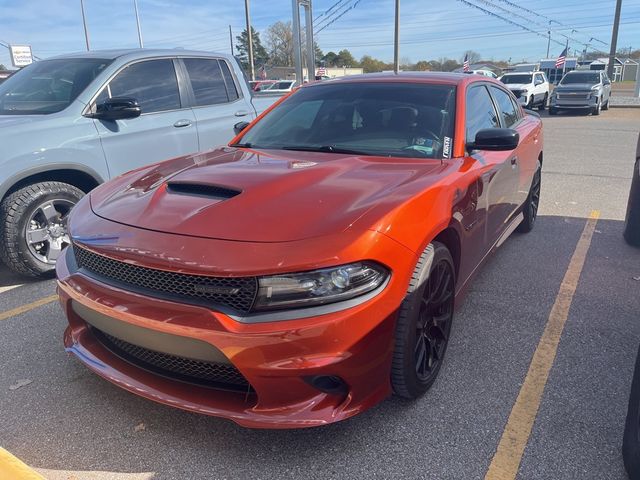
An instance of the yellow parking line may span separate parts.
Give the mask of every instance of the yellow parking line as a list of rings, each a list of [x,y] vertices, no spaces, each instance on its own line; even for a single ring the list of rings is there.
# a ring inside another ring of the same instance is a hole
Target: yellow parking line
[[[45,480],[45,477],[44,477],[33,470],[17,458],[4,449],[0,447],[0,478],[4,479],[19,480]]]
[[[0,312],[0,321],[5,320],[12,317],[29,311],[44,305],[55,301],[58,299],[58,295],[51,295],[38,300],[4,312]]]
[[[556,355],[558,346],[591,242],[600,211],[592,211],[577,244],[548,319],[546,326],[532,359],[529,369],[514,405],[491,463],[484,480],[510,480],[515,479],[539,408],[545,386]]]

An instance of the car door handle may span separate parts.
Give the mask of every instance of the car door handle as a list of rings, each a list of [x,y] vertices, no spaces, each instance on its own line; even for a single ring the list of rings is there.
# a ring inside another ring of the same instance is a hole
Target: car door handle
[[[234,116],[235,115],[237,117],[241,117],[246,116],[250,114],[250,112],[243,110],[242,110],[235,112]]]
[[[518,161],[518,157],[516,156],[512,156],[514,157],[511,157],[510,161],[512,166],[514,166],[516,165]]]
[[[177,128],[187,127],[191,125],[192,124],[191,120],[186,119],[182,119],[177,121],[172,125]]]

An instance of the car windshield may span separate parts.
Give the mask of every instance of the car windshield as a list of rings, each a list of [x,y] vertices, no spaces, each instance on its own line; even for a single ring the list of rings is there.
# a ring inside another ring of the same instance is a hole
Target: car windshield
[[[32,64],[9,77],[0,87],[0,115],[48,114],[58,112],[70,105],[98,74],[107,67],[112,60],[85,58],[83,59],[62,59],[39,61]]]
[[[532,75],[528,74],[510,74],[504,75],[501,79],[502,83],[507,84],[527,84],[532,83]]]
[[[599,73],[588,73],[571,73],[566,75],[561,81],[561,85],[572,84],[596,84],[600,82],[600,77]]]
[[[384,156],[442,158],[449,155],[453,136],[455,104],[455,87],[448,85],[409,83],[355,83],[322,84],[300,89],[269,113],[242,137],[239,145],[263,149],[282,149]]]

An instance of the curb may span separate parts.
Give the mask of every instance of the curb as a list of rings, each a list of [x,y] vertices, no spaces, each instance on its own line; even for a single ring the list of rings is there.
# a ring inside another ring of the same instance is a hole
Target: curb
[[[630,105],[614,105],[612,104],[608,107],[611,108],[640,108],[640,104]]]
[[[19,480],[46,480],[43,476],[36,472],[16,457],[1,447],[0,448],[0,478],[4,479]]]

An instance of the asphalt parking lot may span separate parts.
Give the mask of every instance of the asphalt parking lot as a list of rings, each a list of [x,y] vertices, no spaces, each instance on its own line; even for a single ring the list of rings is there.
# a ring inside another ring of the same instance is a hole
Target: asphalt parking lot
[[[533,423],[530,435],[523,436],[525,447],[517,479],[626,479],[620,451],[632,370],[640,338],[640,250],[627,246],[621,236],[640,121],[640,109],[613,109],[597,117],[579,115],[548,117],[545,112],[545,155],[540,216],[532,234],[512,236],[486,264],[457,313],[446,362],[432,390],[417,403],[391,398],[360,416],[327,427],[292,431],[247,430],[224,420],[179,411],[138,398],[98,378],[64,352],[61,341],[66,322],[55,300],[33,308],[32,303],[54,294],[54,281],[28,281],[0,268],[0,444],[51,480],[59,479],[378,478],[483,479],[496,456],[509,462],[512,449],[497,451],[507,425],[512,425],[514,404],[527,380],[527,373],[553,309],[567,271],[572,269],[578,244],[588,247],[571,300],[555,358],[546,356],[551,366],[537,412],[525,404]],[[590,224],[592,235],[583,237]]]

